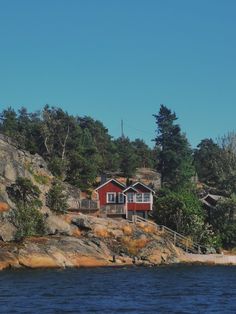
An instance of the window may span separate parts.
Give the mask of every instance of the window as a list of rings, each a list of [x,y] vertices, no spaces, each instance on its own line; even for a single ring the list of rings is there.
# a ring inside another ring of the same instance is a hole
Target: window
[[[144,193],[143,196],[143,202],[145,203],[149,203],[150,201],[150,193]]]
[[[142,194],[141,193],[137,193],[136,196],[136,202],[138,203],[142,203],[143,202],[142,198]]]
[[[133,203],[134,201],[134,193],[127,193],[127,202],[129,203]]]
[[[107,203],[116,203],[116,193],[114,192],[108,192],[107,195]]]
[[[118,194],[118,203],[123,204],[124,202],[124,194],[120,192]]]

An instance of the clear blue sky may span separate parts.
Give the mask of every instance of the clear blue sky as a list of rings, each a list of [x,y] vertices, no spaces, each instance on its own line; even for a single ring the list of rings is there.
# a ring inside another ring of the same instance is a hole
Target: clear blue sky
[[[173,110],[178,114],[180,125],[194,147],[202,139],[208,137],[214,138],[236,128],[236,1],[232,0],[72,0],[0,0],[0,109],[11,106],[16,109],[23,105],[31,111],[42,108],[46,103],[55,106],[59,106],[73,114],[89,115],[102,121],[109,130],[110,134],[116,137],[120,135],[120,121],[123,117],[125,134],[131,138],[141,137],[149,144],[154,136],[155,124],[152,114],[158,112],[161,102]]]

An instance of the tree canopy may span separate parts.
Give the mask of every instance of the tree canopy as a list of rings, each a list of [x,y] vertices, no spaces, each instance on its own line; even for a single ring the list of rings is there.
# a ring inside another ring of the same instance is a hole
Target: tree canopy
[[[137,167],[152,167],[154,163],[152,150],[140,139],[131,142],[129,138],[121,138],[114,140],[103,123],[88,116],[83,117],[71,115],[59,108],[47,105],[39,112],[29,113],[26,108],[22,107],[17,113],[12,107],[2,111],[0,115],[0,132],[14,139],[18,146],[22,149],[28,150],[32,153],[37,153],[43,157],[48,163],[49,168],[55,176],[70,183],[79,187],[84,190],[91,188],[99,175],[109,173],[115,173],[123,175],[128,178],[134,174]]]
[[[162,185],[163,186],[173,189],[179,188],[189,183],[194,173],[193,161],[192,156],[192,151],[188,142],[185,135],[182,133],[179,125],[174,122],[177,120],[176,114],[174,113],[164,105],[161,105],[160,109],[158,114],[154,114],[156,121],[157,128],[155,142],[158,149],[158,156],[156,157],[157,161],[157,171],[160,172]]]

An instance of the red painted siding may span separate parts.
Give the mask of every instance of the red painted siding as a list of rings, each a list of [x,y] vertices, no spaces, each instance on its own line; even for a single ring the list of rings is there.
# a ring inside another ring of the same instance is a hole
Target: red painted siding
[[[149,203],[128,203],[127,206],[128,210],[132,210],[143,211],[151,210],[151,204]]]
[[[107,201],[106,196],[108,192],[116,192],[118,195],[118,193],[123,191],[125,189],[123,188],[114,182],[112,181],[102,187],[97,191],[99,196],[100,206],[106,205],[108,204]]]

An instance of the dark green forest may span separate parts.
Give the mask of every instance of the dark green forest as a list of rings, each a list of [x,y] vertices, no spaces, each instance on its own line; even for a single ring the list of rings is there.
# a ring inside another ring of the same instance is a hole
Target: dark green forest
[[[41,111],[32,113],[23,108],[17,111],[11,108],[3,110],[0,115],[0,133],[12,138],[18,147],[40,155],[47,161],[49,169],[59,179],[70,183],[85,191],[91,189],[95,186],[97,177],[103,174],[110,176],[123,176],[129,179],[134,175],[137,168],[142,167],[155,169],[161,175],[161,188],[156,191],[154,217],[158,223],[163,224],[179,232],[190,236],[193,240],[218,248],[222,247],[231,248],[236,247],[236,223],[235,219],[236,207],[236,133],[231,132],[215,140],[208,138],[202,140],[196,148],[192,149],[186,136],[182,131],[175,113],[162,104],[157,113],[153,114],[153,123],[156,123],[156,132],[153,136],[154,148],[150,148],[141,138],[131,141],[128,137],[112,138],[104,124],[90,117],[73,116],[59,108],[46,105]],[[208,193],[216,194],[221,197],[210,216],[202,204],[201,198]],[[51,202],[55,198],[52,193]]]
[[[19,148],[30,151],[33,154],[37,153],[43,157],[48,163],[49,168],[54,175],[84,190],[91,188],[99,175],[104,174],[122,175],[128,178],[134,174],[137,167],[154,167],[154,162],[155,158],[153,150],[147,146],[143,140],[139,139],[131,141],[126,137],[114,139],[109,135],[108,130],[102,123],[87,116],[83,117],[70,115],[66,112],[59,108],[51,107],[47,105],[39,112],[29,113],[26,108],[21,108],[17,113],[12,107],[2,111],[1,115],[0,132],[12,138],[17,144]]]

